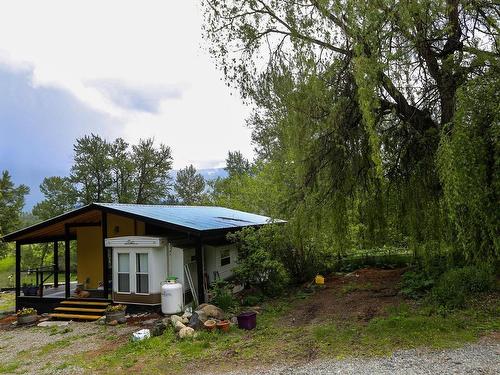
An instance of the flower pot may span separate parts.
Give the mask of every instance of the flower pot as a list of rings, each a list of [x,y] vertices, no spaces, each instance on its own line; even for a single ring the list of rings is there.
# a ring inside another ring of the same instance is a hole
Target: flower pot
[[[110,322],[115,320],[118,321],[125,318],[125,310],[122,310],[120,311],[106,312],[106,322]]]
[[[38,315],[36,314],[31,314],[27,315],[23,315],[17,316],[17,320],[18,324],[30,324],[36,322],[38,319]]]
[[[252,311],[247,311],[249,312],[244,312],[240,314],[237,316],[238,326],[240,329],[251,330],[255,328],[256,326],[256,312]]]
[[[224,332],[228,332],[230,327],[230,322],[228,320],[225,320],[218,322],[216,325],[218,329]]]
[[[213,331],[216,327],[216,323],[217,324],[215,320],[208,320],[204,323],[204,327],[209,331]]]

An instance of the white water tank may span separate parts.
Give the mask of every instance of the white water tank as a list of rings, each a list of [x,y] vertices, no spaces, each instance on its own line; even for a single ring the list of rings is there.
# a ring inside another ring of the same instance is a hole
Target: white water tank
[[[182,284],[178,283],[175,277],[169,277],[166,282],[162,283],[161,290],[161,309],[163,314],[174,314],[182,312],[184,307],[183,304],[183,289]]]

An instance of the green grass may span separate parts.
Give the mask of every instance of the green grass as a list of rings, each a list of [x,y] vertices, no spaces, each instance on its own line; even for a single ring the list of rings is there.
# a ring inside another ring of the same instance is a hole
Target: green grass
[[[8,256],[4,258],[0,258],[0,288],[9,287],[14,287],[15,280],[13,278],[9,280],[9,275],[14,275],[15,269],[15,256]]]
[[[170,328],[162,336],[139,342],[128,342],[114,350],[91,359],[82,356],[76,360],[75,364],[92,372],[100,372],[104,368],[111,373],[133,367],[132,371],[167,373],[179,372],[199,368],[205,371],[211,366],[220,369],[221,364],[230,368],[265,364],[280,360],[292,363],[310,359],[310,356],[342,358],[352,356],[365,356],[388,355],[395,350],[420,347],[441,348],[455,347],[474,340],[486,333],[500,329],[498,301],[488,306],[476,307],[451,313],[445,316],[430,313],[424,309],[417,309],[404,304],[390,310],[387,317],[374,319],[368,323],[356,322],[343,323],[338,321],[295,327],[289,326],[281,318],[290,311],[293,302],[284,300],[264,305],[264,312],[258,316],[258,328],[252,331],[243,331],[233,328],[227,334],[200,332],[196,338],[180,341]],[[308,303],[302,299],[299,303]]]
[[[15,309],[15,298],[13,293],[1,293],[0,296],[0,314],[2,313],[9,312],[13,312]]]
[[[21,361],[10,361],[12,362],[4,363],[0,363],[0,373],[6,373],[6,374],[10,373],[14,373],[21,365]]]

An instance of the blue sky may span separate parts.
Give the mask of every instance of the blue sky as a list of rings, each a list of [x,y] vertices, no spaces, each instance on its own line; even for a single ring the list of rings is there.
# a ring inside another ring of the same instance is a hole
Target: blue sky
[[[72,158],[72,146],[76,138],[93,132],[110,139],[120,136],[130,143],[135,143],[141,138],[151,137],[172,147],[175,170],[193,163],[199,170],[222,167],[228,150],[240,150],[249,158],[253,154],[249,130],[244,123],[250,111],[242,102],[236,92],[227,87],[209,54],[201,35],[202,14],[198,0],[149,0],[145,2],[122,0],[109,0],[105,2],[94,0],[68,2],[64,0],[19,1],[0,4],[0,129],[0,169],[9,169],[16,183],[26,183],[34,190],[28,201],[28,209],[39,197],[37,187],[45,176],[68,174]]]

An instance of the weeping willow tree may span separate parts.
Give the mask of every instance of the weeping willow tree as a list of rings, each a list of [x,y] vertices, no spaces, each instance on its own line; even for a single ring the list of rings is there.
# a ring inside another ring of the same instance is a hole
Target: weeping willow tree
[[[498,202],[498,104],[499,28],[500,8],[497,3],[486,1],[430,0],[409,1],[383,0],[205,0],[205,35],[216,63],[224,72],[228,85],[236,87],[255,110],[249,121],[260,164],[267,170],[265,176],[279,187],[273,198],[272,210],[289,219],[292,236],[302,249],[324,249],[341,255],[353,248],[396,244],[410,247],[425,254],[433,254],[450,248],[470,259],[498,255],[498,216],[495,209]],[[479,96],[480,87],[487,86],[488,95]],[[474,194],[474,201],[470,203],[466,194]],[[474,142],[461,151],[468,139]],[[470,184],[471,177],[480,183]],[[481,227],[486,219],[488,228]]]

